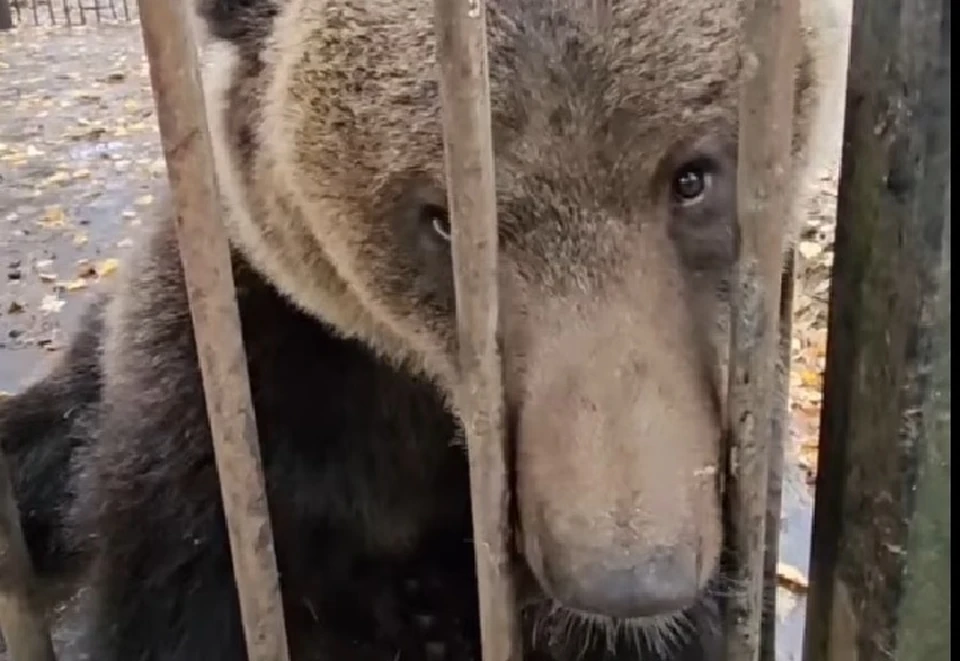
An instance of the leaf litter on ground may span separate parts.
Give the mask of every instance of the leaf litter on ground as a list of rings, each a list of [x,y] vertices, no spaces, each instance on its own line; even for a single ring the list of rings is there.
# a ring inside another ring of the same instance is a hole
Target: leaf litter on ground
[[[0,33],[0,157],[0,263],[7,267],[0,293],[0,349],[56,348],[60,343],[50,340],[82,310],[82,301],[102,281],[110,279],[120,265],[120,252],[131,244],[140,220],[132,209],[142,209],[165,182],[166,172],[159,144],[152,93],[138,25],[134,24],[60,28],[23,27]]]

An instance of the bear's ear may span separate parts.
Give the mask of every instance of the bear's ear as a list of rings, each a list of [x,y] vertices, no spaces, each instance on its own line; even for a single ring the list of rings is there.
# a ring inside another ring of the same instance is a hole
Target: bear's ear
[[[214,38],[237,43],[259,40],[267,34],[278,11],[278,0],[193,0],[197,14],[204,24],[209,35]]]

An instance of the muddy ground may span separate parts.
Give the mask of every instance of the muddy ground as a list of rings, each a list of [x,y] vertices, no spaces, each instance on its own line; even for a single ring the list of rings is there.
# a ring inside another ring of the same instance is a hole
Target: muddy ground
[[[64,343],[90,293],[109,285],[117,268],[137,268],[124,259],[140,225],[140,214],[166,182],[138,25],[132,23],[67,29],[25,26],[0,37],[0,391],[15,392],[41,371]],[[815,460],[819,399],[819,374],[822,368],[836,178],[836,148],[842,123],[838,116],[822,137],[821,161],[811,181],[811,201],[802,236],[795,324],[793,390],[793,426],[784,499],[781,554],[785,573],[803,579],[807,571],[811,508],[810,475]],[[778,661],[799,660],[804,606],[803,591],[784,587],[778,591]],[[55,634],[62,661],[79,661],[71,646],[76,608],[61,607]],[[828,112],[839,112],[842,100],[836,99]],[[0,661],[6,660],[0,642]]]

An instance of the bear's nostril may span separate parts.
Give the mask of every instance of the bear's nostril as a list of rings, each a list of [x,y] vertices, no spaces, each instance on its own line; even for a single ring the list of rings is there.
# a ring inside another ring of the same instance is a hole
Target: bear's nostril
[[[700,585],[696,554],[692,549],[678,548],[674,549],[661,549],[634,559],[629,566],[612,566],[600,559],[570,574],[554,571],[548,573],[551,580],[550,592],[566,607],[583,612],[619,618],[637,618],[677,612],[693,606],[699,594]]]

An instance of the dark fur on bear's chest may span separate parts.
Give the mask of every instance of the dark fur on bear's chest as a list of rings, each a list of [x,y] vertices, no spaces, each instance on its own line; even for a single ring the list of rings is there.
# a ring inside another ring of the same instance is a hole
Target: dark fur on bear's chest
[[[477,599],[471,540],[468,478],[465,449],[457,442],[457,426],[431,385],[380,362],[360,343],[334,336],[321,324],[297,311],[241,262],[235,270],[253,395],[268,485],[268,494],[288,617],[304,635],[302,643],[312,640],[311,629],[337,631],[337,645],[348,645],[349,658],[450,660],[467,661],[475,657]],[[347,658],[319,654],[331,642],[311,642],[304,658]]]
[[[457,425],[433,386],[381,361],[357,341],[337,337],[321,323],[299,311],[237,257],[235,278],[293,660],[298,661],[428,659],[470,661],[476,639],[476,598],[466,453],[457,439]],[[243,658],[243,641],[217,476],[187,298],[171,223],[152,236],[139,271],[133,274],[109,320],[97,438],[74,461],[76,542],[93,553],[89,656],[105,661],[230,661]]]

